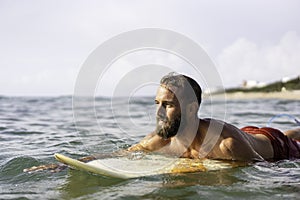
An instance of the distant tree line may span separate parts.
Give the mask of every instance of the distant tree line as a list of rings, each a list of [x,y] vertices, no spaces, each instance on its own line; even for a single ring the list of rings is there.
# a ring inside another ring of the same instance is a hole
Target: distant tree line
[[[226,89],[225,91],[226,93],[241,92],[278,92],[286,90],[290,91],[295,90],[300,90],[300,76],[297,77],[297,78],[286,81],[279,81],[272,83],[266,85],[261,87],[243,88],[242,87]]]

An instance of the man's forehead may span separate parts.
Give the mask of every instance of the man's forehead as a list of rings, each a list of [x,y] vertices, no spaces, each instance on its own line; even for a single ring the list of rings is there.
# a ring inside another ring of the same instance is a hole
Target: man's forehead
[[[182,90],[180,88],[176,87],[172,86],[174,87],[170,87],[165,85],[160,85],[160,87],[158,89],[158,95],[162,95],[172,97],[176,97],[176,99],[180,99],[182,95]]]

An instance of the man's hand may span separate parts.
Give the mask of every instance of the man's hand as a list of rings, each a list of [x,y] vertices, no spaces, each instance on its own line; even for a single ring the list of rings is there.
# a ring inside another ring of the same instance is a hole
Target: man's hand
[[[23,169],[23,172],[27,172],[29,173],[34,172],[43,171],[47,170],[53,173],[62,171],[63,170],[67,168],[68,168],[68,166],[64,164],[50,164],[46,165],[34,166],[29,168]],[[85,157],[79,158],[78,160],[85,163],[96,159],[96,157],[94,156],[87,156]]]
[[[68,168],[68,166],[63,164],[50,164],[46,165],[35,166],[25,169],[23,169],[23,172],[28,172],[28,173],[41,171],[48,170],[53,173],[55,172],[59,172],[67,168]]]

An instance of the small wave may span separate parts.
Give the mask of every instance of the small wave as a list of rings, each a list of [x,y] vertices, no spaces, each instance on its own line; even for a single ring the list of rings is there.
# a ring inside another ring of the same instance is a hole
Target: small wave
[[[16,157],[9,160],[2,165],[0,169],[0,181],[5,181],[5,183],[17,183],[29,181],[28,180],[29,177],[25,177],[23,171],[24,168],[28,168],[35,165],[39,165],[40,163],[35,159],[31,157],[24,156],[22,157]]]
[[[0,133],[2,134],[17,135],[25,135],[38,134],[42,134],[45,132],[35,131],[4,131]]]
[[[254,164],[252,167],[242,169],[242,171],[246,174],[241,176],[244,179],[252,184],[253,184],[254,187],[258,187],[268,185],[273,188],[279,187],[284,185],[297,184],[300,182],[300,179],[298,175],[300,170],[300,160],[294,161],[286,160],[282,160],[284,161],[279,161],[274,163],[270,162],[262,162]]]
[[[3,117],[5,118],[0,118],[0,120],[8,121],[12,121],[17,122],[22,121],[22,120],[18,118],[8,117]]]
[[[50,125],[46,123],[29,123],[28,126],[38,126],[41,127],[39,126],[44,127],[49,127]]]

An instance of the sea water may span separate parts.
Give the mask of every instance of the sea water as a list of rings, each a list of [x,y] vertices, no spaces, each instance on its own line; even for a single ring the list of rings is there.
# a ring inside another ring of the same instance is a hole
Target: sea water
[[[124,180],[105,177],[75,170],[66,170],[56,173],[47,171],[32,173],[24,173],[22,169],[43,164],[56,163],[53,154],[60,153],[75,158],[95,153],[108,153],[126,148],[140,140],[155,127],[155,107],[153,97],[117,98],[96,98],[92,108],[83,106],[74,108],[71,96],[51,97],[14,97],[0,96],[0,199],[158,199],[285,199],[300,199],[300,160],[271,162],[260,162],[241,167],[204,172],[168,175],[161,175]],[[299,119],[300,102],[295,100],[269,99],[249,99],[245,100],[210,101],[204,100],[199,113],[200,117],[212,117],[220,119],[240,127],[249,125],[262,126],[270,125],[281,130],[298,127],[291,117],[281,116],[268,123],[273,116],[281,114],[293,115]]]

